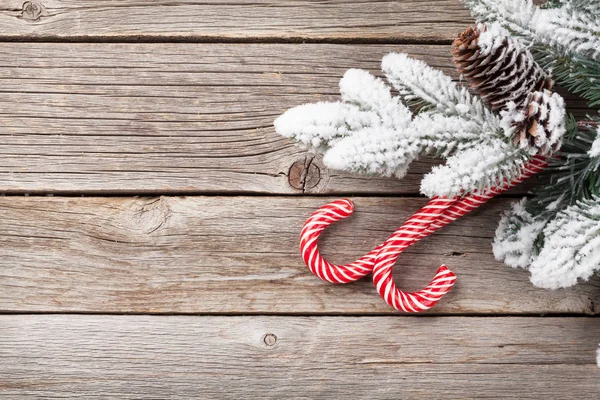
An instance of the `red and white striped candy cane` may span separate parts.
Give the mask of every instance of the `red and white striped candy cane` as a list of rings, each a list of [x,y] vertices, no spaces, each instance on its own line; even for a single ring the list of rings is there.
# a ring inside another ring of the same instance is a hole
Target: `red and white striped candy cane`
[[[331,264],[322,257],[318,250],[318,239],[323,230],[333,223],[351,215],[354,208],[350,199],[337,200],[322,207],[309,217],[302,230],[300,240],[301,253],[306,264],[313,273],[322,279],[334,283],[345,283],[354,281],[367,275],[375,269],[376,259],[380,259],[381,264],[374,275],[375,284],[380,294],[388,304],[400,310],[418,312],[432,307],[452,287],[456,276],[444,266],[440,267],[431,283],[421,291],[414,293],[408,293],[398,290],[391,275],[391,270],[401,252],[407,247],[478,207],[485,202],[543,169],[547,165],[543,157],[535,157],[523,167],[520,176],[498,188],[494,188],[481,195],[476,194],[451,199],[433,198],[424,208],[414,215],[385,242],[353,263],[342,265]]]
[[[423,226],[418,222],[425,222],[422,217],[432,214],[439,206],[441,200],[448,204],[440,215],[421,230],[424,234],[417,240],[430,234],[475,209],[489,200],[544,169],[548,165],[543,157],[535,157],[522,167],[519,175],[510,182],[505,182],[502,186],[491,189],[480,195],[475,194],[449,199],[434,198],[412,218],[417,217],[418,224],[411,223],[411,218],[382,245],[374,263],[373,278],[377,291],[388,305],[406,312],[421,312],[433,307],[454,285],[456,277],[444,264],[440,267],[431,283],[419,292],[409,293],[402,291],[397,288],[392,276],[392,269],[402,251],[415,242],[415,231],[406,231],[406,225],[419,227]]]
[[[330,263],[321,256],[318,247],[318,240],[323,230],[333,223],[350,216],[355,211],[352,201],[345,199],[340,199],[323,206],[311,215],[305,223],[300,236],[300,247],[302,256],[306,264],[313,274],[326,281],[333,283],[349,283],[364,277],[373,271],[375,259],[385,243],[378,246],[354,262],[343,265],[338,265]],[[416,214],[403,225],[396,233],[401,231],[407,234],[414,233],[408,241],[417,240],[428,235],[439,228],[429,230],[429,225],[439,217],[447,207],[453,204],[454,200],[438,199],[436,204],[432,205],[430,210],[422,211],[431,215],[420,215],[420,220]]]
[[[326,281],[333,283],[346,283],[355,281],[371,273],[373,269],[375,257],[382,245],[377,247],[356,261],[345,265],[338,265],[332,264],[325,260],[320,254],[318,248],[318,240],[320,235],[325,228],[333,223],[350,216],[354,210],[354,205],[349,199],[340,199],[332,202],[320,208],[309,217],[305,223],[300,236],[300,245],[301,253],[305,263],[313,274]]]
[[[416,213],[383,244],[376,256],[373,273],[373,278],[377,291],[388,304],[397,309],[408,312],[418,312],[427,310],[437,303],[452,287],[456,279],[455,274],[442,265],[428,286],[418,292],[412,293],[405,292],[398,289],[392,276],[392,269],[400,254],[408,247],[442,227],[445,223],[436,223],[444,216],[446,211],[456,202],[457,198],[448,199],[436,197],[432,199],[420,210]]]

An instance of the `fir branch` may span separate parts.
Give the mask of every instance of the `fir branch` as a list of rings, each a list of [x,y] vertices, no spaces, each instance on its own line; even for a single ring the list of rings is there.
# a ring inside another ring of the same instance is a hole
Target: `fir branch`
[[[392,129],[401,129],[411,122],[411,112],[400,101],[398,97],[392,97],[389,89],[384,82],[365,71],[355,70],[349,70],[340,82],[342,97],[345,101],[341,102],[322,102],[302,105],[288,110],[276,120],[274,124],[277,132],[283,136],[292,138],[307,147],[321,151],[325,150],[340,140],[364,129],[374,127]]]
[[[597,256],[600,251],[600,153],[600,127],[596,126],[597,120],[588,121],[584,124],[579,124],[571,115],[567,120],[567,133],[564,138],[563,147],[556,157],[549,160],[550,183],[535,191],[535,197],[520,202],[503,215],[495,235],[494,252],[496,258],[513,267],[531,268],[533,281],[537,286],[553,288],[574,285],[578,278],[588,278],[594,272],[593,262],[598,263]],[[592,248],[586,247],[579,241],[583,239],[596,243]],[[563,253],[574,257],[572,262],[561,258]],[[576,230],[567,235],[563,230],[572,228]],[[594,210],[592,214],[588,213],[589,209]]]
[[[550,164],[548,168],[550,183],[534,191],[535,196],[527,204],[528,212],[539,215],[552,216],[562,209],[574,204],[580,200],[587,200],[600,195],[600,154],[595,154],[592,150],[599,134],[595,128],[589,128],[579,129],[575,119],[571,114],[567,119],[566,128],[567,132],[564,137],[562,148],[554,158],[549,159]]]
[[[294,139],[301,144],[311,149],[322,151],[341,139],[350,135],[354,132],[368,127],[381,125],[381,119],[377,112],[360,110],[356,105],[339,102],[332,103],[321,102],[301,105],[288,110],[274,121],[276,132],[283,136]]]
[[[485,191],[495,186],[502,184],[506,179],[510,180],[519,174],[523,165],[528,161],[530,157],[527,151],[516,148],[511,144],[499,139],[492,139],[468,149],[458,152],[448,159],[445,165],[434,167],[431,172],[424,177],[421,184],[421,193],[429,197],[439,196],[450,197],[476,191]]]
[[[384,128],[369,128],[361,131],[336,143],[325,153],[324,164],[331,169],[385,176],[394,176],[400,179],[405,175],[411,162],[420,156],[427,154],[439,157],[446,157],[454,152],[474,147],[482,141],[480,127],[476,122],[456,117],[446,117],[439,115],[421,114],[408,127],[401,131]]]
[[[382,68],[386,75],[388,80],[399,93],[406,103],[426,105],[423,109],[429,109],[447,116],[462,116],[472,118],[483,124],[497,125],[498,120],[494,114],[490,112],[477,96],[473,96],[466,88],[458,86],[451,78],[440,71],[432,68],[423,62],[412,58],[405,54],[392,53],[383,57]]]
[[[323,161],[326,166],[331,169],[368,174],[375,174],[383,176],[394,176],[401,178],[405,175],[411,162],[419,156],[419,146],[408,138],[394,130],[381,127],[372,127],[360,131],[349,137],[343,139],[333,145],[324,155]]]
[[[459,117],[451,116],[445,116],[437,114],[419,114],[407,129],[407,134],[419,147],[420,153],[439,157],[446,158],[458,151],[469,149],[478,145],[487,140],[486,136],[481,125],[475,121]]]
[[[493,253],[496,259],[514,268],[527,268],[539,253],[541,243],[543,243],[543,237],[542,232],[548,221],[548,218],[528,212],[526,205],[529,199],[523,198],[522,200],[512,204],[510,209],[506,211],[502,214],[500,222],[496,230],[493,245]]]
[[[596,271],[600,269],[600,198],[594,197],[590,199],[578,202],[561,210],[551,217],[544,217],[527,212],[526,199],[512,205],[511,209],[504,213],[496,232],[493,250],[496,258],[510,266],[530,269],[532,283],[539,287],[553,289],[575,285],[579,279],[586,280]]]
[[[380,118],[380,125],[390,128],[401,128],[405,126],[410,122],[412,115],[409,109],[402,103],[400,98],[391,96],[389,87],[380,79],[375,77],[366,71],[358,69],[349,69],[344,75],[339,84],[343,102],[356,105],[362,111],[372,111],[377,113]]]
[[[542,3],[541,8],[557,8],[565,6],[569,6],[576,10],[581,10],[589,12],[597,12],[600,8],[600,3],[596,0],[548,0],[543,4]]]
[[[588,106],[595,107],[600,105],[600,63],[577,56],[568,56],[556,49],[548,46],[539,45],[533,47],[531,50],[537,62],[544,68],[552,71],[552,75],[557,84],[576,94],[580,95],[585,99],[589,101]]]
[[[600,60],[600,26],[593,6],[585,7],[576,7],[568,3],[559,8],[542,9],[533,4],[532,0],[464,0],[479,21],[498,21],[508,29],[530,43],[537,42],[543,45],[560,49],[567,53],[584,57],[596,61]]]
[[[411,89],[437,105],[436,111],[445,110],[446,114],[430,112],[421,113],[413,120],[410,112],[398,97],[393,97],[384,82],[365,71],[355,69],[347,71],[340,83],[342,102],[307,104],[288,110],[274,122],[278,133],[296,140],[307,147],[323,152],[325,165],[333,169],[370,174],[403,177],[411,162],[420,155],[427,154],[439,157],[447,157],[455,152],[467,150],[489,139],[490,134],[505,139],[499,126],[499,118],[487,110],[478,97],[470,95],[465,88],[459,88],[450,78],[418,61],[410,59],[404,55],[394,55],[383,60],[392,82]],[[412,99],[407,90],[402,92],[408,99]]]
[[[531,264],[530,269],[532,283],[536,286],[553,289],[575,285],[579,279],[586,280],[590,278],[594,272],[600,269],[600,198],[594,196],[591,200],[580,201],[558,213],[556,217],[548,223],[543,232],[544,238],[544,245],[539,254]]]

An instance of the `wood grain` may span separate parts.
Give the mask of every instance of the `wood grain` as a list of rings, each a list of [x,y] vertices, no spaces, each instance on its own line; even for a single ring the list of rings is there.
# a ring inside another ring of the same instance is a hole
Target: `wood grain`
[[[378,74],[381,57],[391,51],[405,51],[456,77],[447,46],[409,46],[288,44],[284,45],[257,44],[110,44],[4,43],[0,49],[0,127],[0,192],[23,193],[109,193],[129,194],[152,193],[278,193],[290,194],[313,193],[417,193],[421,177],[431,166],[431,161],[418,162],[404,180],[368,178],[328,171],[322,163],[275,133],[272,124],[274,119],[288,108],[302,103],[338,99],[338,81],[349,67],[365,68]],[[294,171],[301,176],[310,164],[309,179],[302,182],[292,176]],[[521,186],[518,190],[522,194],[529,187]]]
[[[365,280],[349,285],[330,285],[313,276],[303,264],[298,252],[298,235],[305,218],[330,199],[303,197],[198,197],[113,198],[0,197],[0,311],[15,312],[171,313],[395,314],[378,296],[371,281]],[[600,278],[565,290],[550,291],[532,287],[526,271],[511,269],[495,261],[491,253],[491,242],[499,213],[508,206],[508,200],[496,200],[423,241],[402,255],[395,271],[398,286],[407,290],[417,290],[427,284],[439,265],[445,263],[458,274],[457,286],[431,312],[445,314],[539,314],[554,313],[597,314],[600,310]],[[334,262],[350,262],[381,242],[426,202],[422,198],[358,198],[356,202],[357,211],[353,217],[329,229],[322,241],[323,254]]]
[[[410,398],[445,399],[483,398],[554,399],[595,398],[600,389],[600,370],[595,364],[600,318],[426,318],[362,317],[181,317],[49,315],[30,316],[0,316],[0,396],[7,398],[48,398],[73,396],[83,398],[208,398],[231,399],[250,398],[273,399],[288,398],[311,399],[369,398],[386,399]]]
[[[290,170],[295,165],[308,165],[312,157],[275,133],[272,125],[275,118],[288,108],[302,103],[337,98],[339,78],[352,66],[378,70],[381,57],[391,50],[408,51],[450,70],[448,49],[444,47],[388,46],[294,45],[200,45],[178,44],[156,45],[106,44],[7,44],[0,49],[3,66],[0,71],[1,132],[0,190],[15,192],[142,193],[163,192],[249,192],[270,193],[337,192],[342,191],[415,193],[422,173],[432,164],[427,162],[417,165],[405,180],[359,178],[327,171],[318,159],[313,161],[312,183],[308,186],[290,182]]]
[[[258,41],[362,41],[417,42],[449,41],[468,24],[473,20],[460,0],[408,0],[398,1],[384,0],[373,2],[357,0],[314,1],[306,0],[209,0],[200,2],[192,0],[129,1],[113,0],[3,0],[0,4],[0,38],[19,40],[47,39],[60,40],[121,40]]]

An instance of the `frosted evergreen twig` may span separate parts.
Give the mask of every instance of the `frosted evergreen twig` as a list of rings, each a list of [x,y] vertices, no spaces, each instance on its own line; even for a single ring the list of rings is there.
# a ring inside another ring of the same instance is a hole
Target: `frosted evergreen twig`
[[[451,78],[440,71],[432,68],[423,62],[412,58],[403,53],[392,53],[383,57],[382,68],[386,75],[388,80],[395,88],[405,101],[422,102],[433,108],[437,112],[446,115],[467,117],[474,119],[482,124],[495,124],[497,120],[496,116],[484,106],[479,98],[469,93],[467,88],[458,86]]]

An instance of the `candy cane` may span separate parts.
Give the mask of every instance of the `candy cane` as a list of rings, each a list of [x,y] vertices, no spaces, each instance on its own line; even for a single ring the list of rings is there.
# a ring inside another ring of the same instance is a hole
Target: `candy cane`
[[[401,252],[407,247],[478,207],[485,202],[543,169],[547,165],[543,157],[535,157],[521,169],[521,174],[512,181],[482,194],[475,194],[451,199],[433,198],[425,207],[412,217],[385,242],[353,263],[342,265],[331,264],[322,257],[318,250],[318,239],[323,230],[333,223],[351,215],[354,209],[353,203],[349,199],[337,200],[322,207],[310,216],[303,227],[300,237],[300,245],[302,256],[306,264],[313,273],[322,279],[334,283],[345,283],[354,281],[367,275],[374,270],[376,261],[379,256],[381,264],[374,278],[378,291],[390,306],[406,311],[422,311],[435,305],[443,295],[449,291],[455,280],[455,275],[444,266],[440,267],[431,283],[421,291],[416,293],[406,293],[397,289],[391,274],[391,270]]]
[[[384,244],[379,245],[356,261],[345,265],[336,265],[330,263],[323,258],[318,250],[318,240],[323,230],[328,226],[351,215],[354,210],[354,204],[348,199],[341,199],[332,202],[320,208],[309,217],[305,223],[300,236],[300,248],[303,259],[311,272],[323,280],[333,283],[347,283],[355,281],[367,275],[373,271],[375,259]],[[409,225],[404,224],[401,228],[405,233],[415,229],[414,241],[427,235],[434,231],[425,231],[435,219],[431,216],[438,217],[455,200],[439,199],[431,210],[421,210],[425,213],[430,213],[433,216],[422,215],[421,218],[411,217]]]
[[[392,276],[392,269],[400,254],[407,248],[421,239],[429,235],[449,222],[450,218],[443,218],[449,208],[456,203],[457,198],[433,198],[420,210],[416,213],[383,244],[376,256],[373,272],[373,280],[379,294],[388,304],[397,309],[409,312],[419,312],[429,309],[434,305],[451,289],[456,279],[455,274],[442,265],[428,286],[416,293],[403,292],[397,288]]]
[[[373,269],[375,257],[382,245],[378,246],[374,249],[356,261],[345,265],[339,265],[331,264],[322,257],[318,249],[318,240],[320,235],[325,228],[333,223],[350,216],[354,210],[354,206],[351,200],[345,199],[334,201],[322,207],[311,215],[305,223],[300,236],[300,243],[301,253],[305,263],[313,274],[326,281],[333,283],[346,283],[355,281],[369,274]]]
[[[409,312],[419,312],[427,310],[435,305],[452,287],[456,280],[456,276],[444,264],[440,267],[430,284],[419,292],[409,293],[402,291],[397,288],[392,276],[392,269],[400,254],[414,242],[414,232],[407,233],[404,228],[409,221],[398,230],[381,246],[374,263],[373,278],[377,291],[387,304],[398,310]],[[449,205],[441,215],[421,231],[428,235],[475,209],[499,194],[505,191],[544,169],[548,165],[543,157],[534,157],[529,163],[522,167],[519,175],[510,182],[505,182],[502,186],[491,189],[480,195],[474,194],[463,197],[457,197],[451,200]],[[429,212],[432,205],[439,204],[439,198],[433,198],[424,208],[415,215]]]

